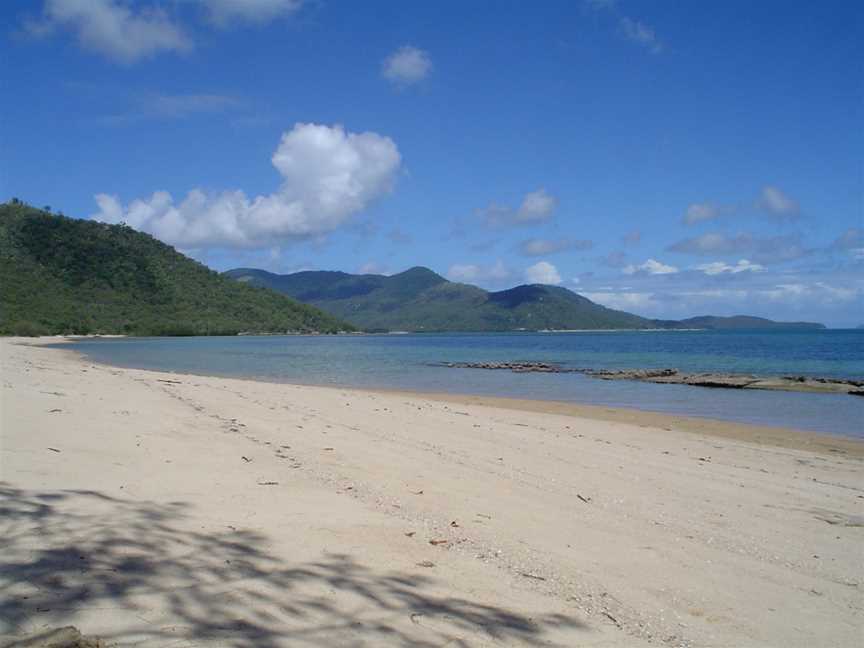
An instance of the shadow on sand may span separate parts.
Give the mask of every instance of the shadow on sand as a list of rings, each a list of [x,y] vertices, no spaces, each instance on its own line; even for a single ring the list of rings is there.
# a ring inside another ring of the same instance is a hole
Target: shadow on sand
[[[426,575],[375,571],[346,555],[327,554],[321,561],[290,565],[267,552],[268,538],[251,531],[200,532],[193,529],[184,503],[161,504],[111,497],[93,490],[25,491],[0,484],[0,634],[6,638],[72,623],[88,634],[97,634],[110,644],[179,645],[209,645],[266,648],[279,645],[364,645],[461,646],[498,641],[527,645],[547,645],[548,630],[585,627],[578,621],[557,614],[531,618],[500,608],[442,594],[434,579]],[[88,613],[98,609],[104,620],[108,608],[106,630],[86,627]]]

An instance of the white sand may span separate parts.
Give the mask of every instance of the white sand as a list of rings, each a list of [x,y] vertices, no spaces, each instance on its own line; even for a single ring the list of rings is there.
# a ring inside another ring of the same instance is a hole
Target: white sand
[[[1,346],[0,478],[3,484],[0,518],[0,642],[69,624],[116,645],[159,646],[693,646],[860,646],[864,637],[864,469],[864,443],[784,432],[628,412],[596,412],[543,404],[469,399],[439,400],[419,395],[280,385],[94,366],[69,352],[3,340]]]

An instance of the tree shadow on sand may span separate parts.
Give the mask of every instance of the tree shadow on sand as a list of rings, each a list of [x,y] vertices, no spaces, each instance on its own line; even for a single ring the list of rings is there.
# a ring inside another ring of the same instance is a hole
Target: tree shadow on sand
[[[194,644],[265,648],[287,644],[459,646],[473,640],[547,646],[549,630],[585,627],[574,619],[557,614],[531,618],[501,608],[441,594],[435,580],[425,575],[375,571],[346,555],[327,555],[321,561],[291,565],[267,552],[268,538],[252,531],[205,532],[193,530],[185,503],[164,504],[115,498],[92,490],[26,491],[0,484],[0,636],[8,637],[75,622],[85,623],[88,612],[99,609],[108,630],[81,627],[83,632],[98,634],[110,644],[142,643],[146,645]]]

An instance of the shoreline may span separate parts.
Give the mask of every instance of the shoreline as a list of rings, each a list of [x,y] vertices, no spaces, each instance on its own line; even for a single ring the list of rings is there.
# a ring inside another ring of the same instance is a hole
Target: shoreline
[[[405,645],[646,647],[857,645],[864,622],[860,593],[864,580],[860,559],[864,463],[857,451],[806,442],[782,447],[764,430],[738,437],[688,428],[692,421],[623,410],[595,411],[567,404],[316,387],[121,368],[93,363],[76,352],[1,341],[3,376],[0,414],[4,555],[0,556],[0,589],[12,601],[0,610],[0,643],[70,624],[113,645],[161,646],[179,642],[243,647],[364,644],[396,647]]]
[[[612,406],[551,400],[443,392],[423,392],[409,389],[379,388],[273,381],[258,377],[244,377],[141,369],[105,363],[96,363],[106,367],[147,371],[175,376],[191,376],[235,380],[272,385],[286,385],[363,393],[406,395],[451,403],[498,407],[520,411],[540,413],[551,413],[609,422],[630,423],[662,430],[673,427],[696,434],[746,441],[783,448],[813,450],[822,452],[849,453],[853,456],[864,456],[864,438],[833,433],[680,414],[636,407]],[[52,337],[37,338],[7,338],[14,344],[26,344],[33,340],[32,346],[50,346],[78,340],[82,337]],[[55,351],[67,351],[83,361],[95,362],[82,352],[71,349],[55,349]]]

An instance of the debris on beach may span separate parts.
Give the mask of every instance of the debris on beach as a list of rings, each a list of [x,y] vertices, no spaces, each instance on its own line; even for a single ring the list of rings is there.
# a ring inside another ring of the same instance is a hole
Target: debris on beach
[[[538,575],[532,574],[525,572],[521,572],[520,575],[526,578],[542,581],[548,580],[544,577]]]

